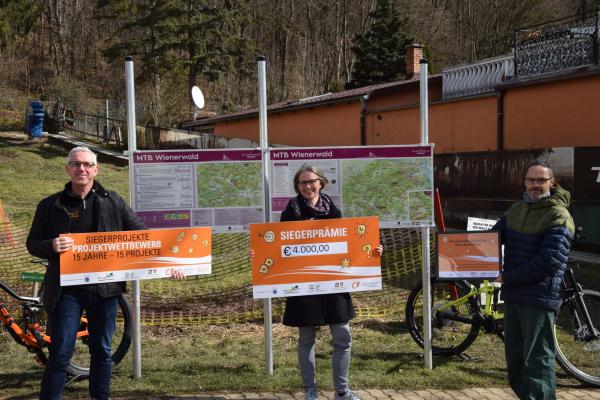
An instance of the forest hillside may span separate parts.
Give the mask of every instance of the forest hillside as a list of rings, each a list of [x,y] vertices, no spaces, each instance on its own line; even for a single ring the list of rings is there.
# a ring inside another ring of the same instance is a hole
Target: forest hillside
[[[194,109],[189,94],[193,84],[201,87],[206,96],[207,112],[219,114],[257,107],[256,58],[261,55],[267,56],[268,102],[273,103],[404,78],[405,46],[412,43],[423,44],[432,72],[437,72],[446,67],[511,52],[515,29],[579,13],[596,5],[594,0],[126,0],[0,0],[0,123],[16,116],[21,119],[29,99],[41,99],[49,105],[60,101],[70,108],[91,113],[103,108],[105,99],[122,106],[125,95],[124,56],[134,56],[136,76],[136,98],[142,110],[140,122],[157,126],[175,126],[192,117]]]

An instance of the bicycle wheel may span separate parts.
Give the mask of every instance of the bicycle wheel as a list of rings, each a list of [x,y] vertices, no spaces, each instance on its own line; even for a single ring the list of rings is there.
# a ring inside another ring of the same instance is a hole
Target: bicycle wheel
[[[600,292],[589,290],[583,290],[583,299],[595,329],[595,339],[594,334],[585,323],[582,312],[573,295],[562,303],[555,320],[554,335],[557,352],[557,362],[565,371],[584,384],[600,387],[600,340],[597,336],[600,330]]]
[[[113,354],[112,356],[113,364],[117,364],[123,359],[129,348],[131,343],[131,313],[129,304],[126,298],[122,294],[119,298],[118,312],[115,332],[113,336],[112,348]],[[76,378],[89,376],[89,368],[90,358],[87,337],[85,334],[82,338],[77,340],[74,353],[67,371],[68,378],[72,380]],[[78,333],[87,332],[87,324],[84,316]]]
[[[475,318],[475,313],[479,306],[477,297],[470,298],[468,305],[442,310],[441,308],[447,301],[456,299],[467,294],[469,290],[467,283],[458,282],[432,282],[431,294],[432,298],[432,354],[437,355],[451,355],[463,353],[474,341],[479,333],[480,327],[479,319]],[[420,347],[424,348],[423,329],[423,307],[422,284],[420,281],[412,290],[408,298],[406,308],[406,323],[412,337]]]

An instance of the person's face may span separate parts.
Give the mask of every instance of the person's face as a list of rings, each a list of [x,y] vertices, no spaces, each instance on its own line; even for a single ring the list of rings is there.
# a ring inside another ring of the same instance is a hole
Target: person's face
[[[313,204],[318,200],[320,191],[322,187],[321,181],[317,175],[309,171],[305,171],[300,174],[298,184],[298,189],[303,198],[309,201]]]
[[[93,155],[87,152],[74,152],[71,156],[66,168],[67,173],[71,178],[72,186],[82,187],[91,186],[95,177],[98,173],[98,165],[93,161],[94,159]]]
[[[549,193],[551,188],[554,184],[554,178],[549,169],[542,166],[533,166],[528,169],[525,178],[526,191],[533,200],[538,200]]]

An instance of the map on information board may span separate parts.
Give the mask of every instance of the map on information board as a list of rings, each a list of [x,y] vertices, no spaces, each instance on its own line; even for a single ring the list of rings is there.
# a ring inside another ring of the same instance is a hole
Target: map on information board
[[[245,207],[262,204],[264,193],[262,186],[257,185],[257,182],[262,182],[262,167],[261,162],[238,162],[236,163],[212,163],[198,164],[196,169],[198,207],[211,208],[218,204],[221,207]]]
[[[290,198],[296,196],[293,185],[294,174],[304,164],[311,164],[319,168],[329,180],[324,190],[341,210],[344,217],[379,216],[381,228],[432,226],[434,217],[433,210],[433,160],[432,147],[428,146],[369,146],[328,148],[274,149],[270,151],[271,181],[271,202],[272,210],[271,221],[278,221]]]
[[[251,149],[219,150],[138,151],[134,153],[133,176],[133,186],[134,194],[133,207],[148,228],[161,228],[207,226],[212,226],[214,232],[237,232],[246,231],[250,223],[264,223],[264,198],[261,154],[260,150]]]

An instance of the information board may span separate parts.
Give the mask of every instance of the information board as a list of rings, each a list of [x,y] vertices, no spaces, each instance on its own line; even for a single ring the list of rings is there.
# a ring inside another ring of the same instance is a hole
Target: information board
[[[72,247],[60,255],[60,281],[62,286],[112,282],[169,277],[174,269],[188,275],[211,274],[211,230],[208,226],[197,228],[179,228],[171,229],[62,234],[61,237],[71,237],[74,241]]]
[[[278,221],[290,198],[296,196],[293,183],[294,174],[304,164],[310,164],[319,168],[329,181],[324,190],[341,210],[344,217],[356,217],[368,215],[379,216],[381,228],[400,228],[430,226],[434,226],[433,199],[433,154],[431,145],[424,146],[375,146],[320,148],[279,148],[270,150],[270,167],[271,221]]]
[[[250,246],[253,250],[252,269],[253,298],[284,297],[373,290],[381,290],[381,259],[375,250],[379,243],[379,221],[377,217],[361,217],[258,224],[250,224]]]
[[[133,207],[148,228],[212,226],[214,233],[247,231],[249,223],[264,222],[264,199],[261,151],[254,149],[242,149],[212,150],[138,151],[133,154],[133,186],[134,196]]]

